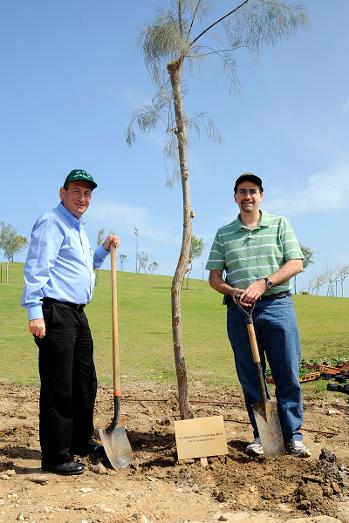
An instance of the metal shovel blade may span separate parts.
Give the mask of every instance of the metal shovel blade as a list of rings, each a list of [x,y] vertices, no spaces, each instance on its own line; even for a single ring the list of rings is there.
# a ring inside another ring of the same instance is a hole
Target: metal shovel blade
[[[266,459],[279,457],[285,454],[285,449],[284,440],[280,424],[277,402],[272,400],[267,400],[265,404],[256,403],[252,406],[260,438],[264,453]]]
[[[99,429],[99,433],[104,449],[112,467],[116,470],[119,468],[126,468],[133,460],[131,447],[124,427],[115,427],[110,430],[108,427],[106,430]]]

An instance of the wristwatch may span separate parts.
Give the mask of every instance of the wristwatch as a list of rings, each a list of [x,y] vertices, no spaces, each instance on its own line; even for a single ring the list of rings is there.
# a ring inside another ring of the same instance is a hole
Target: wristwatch
[[[273,286],[273,282],[267,277],[265,277],[264,280],[266,284],[267,288],[267,289],[271,289]]]

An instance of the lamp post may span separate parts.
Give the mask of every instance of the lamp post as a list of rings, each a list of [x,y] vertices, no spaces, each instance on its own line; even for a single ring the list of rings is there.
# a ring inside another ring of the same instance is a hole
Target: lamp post
[[[138,241],[139,231],[135,226],[134,231],[134,233],[136,237],[136,275],[138,271]]]

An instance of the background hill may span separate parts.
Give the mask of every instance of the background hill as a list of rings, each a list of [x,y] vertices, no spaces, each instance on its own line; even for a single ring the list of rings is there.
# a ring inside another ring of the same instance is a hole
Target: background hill
[[[176,382],[172,348],[170,297],[171,277],[118,272],[118,283],[119,319],[122,381],[126,383],[142,382],[171,383]],[[225,307],[221,305],[221,297],[209,287],[207,281],[191,280],[189,290],[183,289],[183,321],[186,362],[190,381],[199,381],[207,384],[228,385],[237,382],[231,349],[226,335],[225,318]],[[20,306],[20,302],[23,285],[22,277],[23,263],[12,263],[9,272],[9,283],[0,283],[0,314],[2,328],[0,334],[0,382],[19,384],[38,384],[37,351],[27,327],[27,311]],[[302,339],[303,359],[323,359],[337,357],[349,357],[349,299],[317,296],[293,296]],[[93,333],[95,346],[95,358],[99,383],[110,383],[112,379],[111,362],[111,308],[110,275],[109,270],[99,270],[99,284],[95,290],[93,301],[87,308],[87,313]]]

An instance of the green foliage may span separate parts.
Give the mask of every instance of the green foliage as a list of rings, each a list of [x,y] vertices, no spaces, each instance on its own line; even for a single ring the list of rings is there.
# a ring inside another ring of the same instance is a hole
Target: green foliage
[[[300,247],[304,257],[303,263],[303,267],[306,268],[309,264],[314,263],[313,257],[314,253],[314,251],[308,247],[307,247],[302,244],[300,244]]]
[[[28,240],[24,237],[17,234],[16,229],[11,225],[0,221],[0,249],[2,249],[6,258],[9,262],[13,262],[14,255],[21,250],[28,244]]]
[[[130,382],[176,383],[172,346],[170,304],[169,296],[171,285],[171,277],[118,272],[119,319],[122,383],[124,387]],[[221,303],[221,296],[212,290],[207,283],[200,280],[192,280],[190,289],[183,294],[183,330],[185,337],[186,360],[189,382],[198,381],[207,384],[238,385],[232,353],[226,333],[226,309]],[[0,315],[3,327],[0,336],[0,352],[1,356],[0,381],[20,384],[38,384],[37,349],[27,329],[26,311],[20,305],[23,283],[23,264],[13,263],[9,283],[0,284]],[[312,296],[294,296],[301,337],[303,357],[307,360],[334,362],[336,358],[349,359],[349,324],[347,320],[349,304],[349,299]],[[93,301],[86,309],[94,338],[96,367],[100,383],[108,384],[112,382],[111,327],[111,309],[110,274],[108,270],[100,270],[100,284],[95,290]],[[306,387],[318,387],[315,383]]]
[[[191,238],[190,255],[190,261],[200,257],[205,247],[205,244],[203,239],[201,238],[197,238],[193,233]]]

